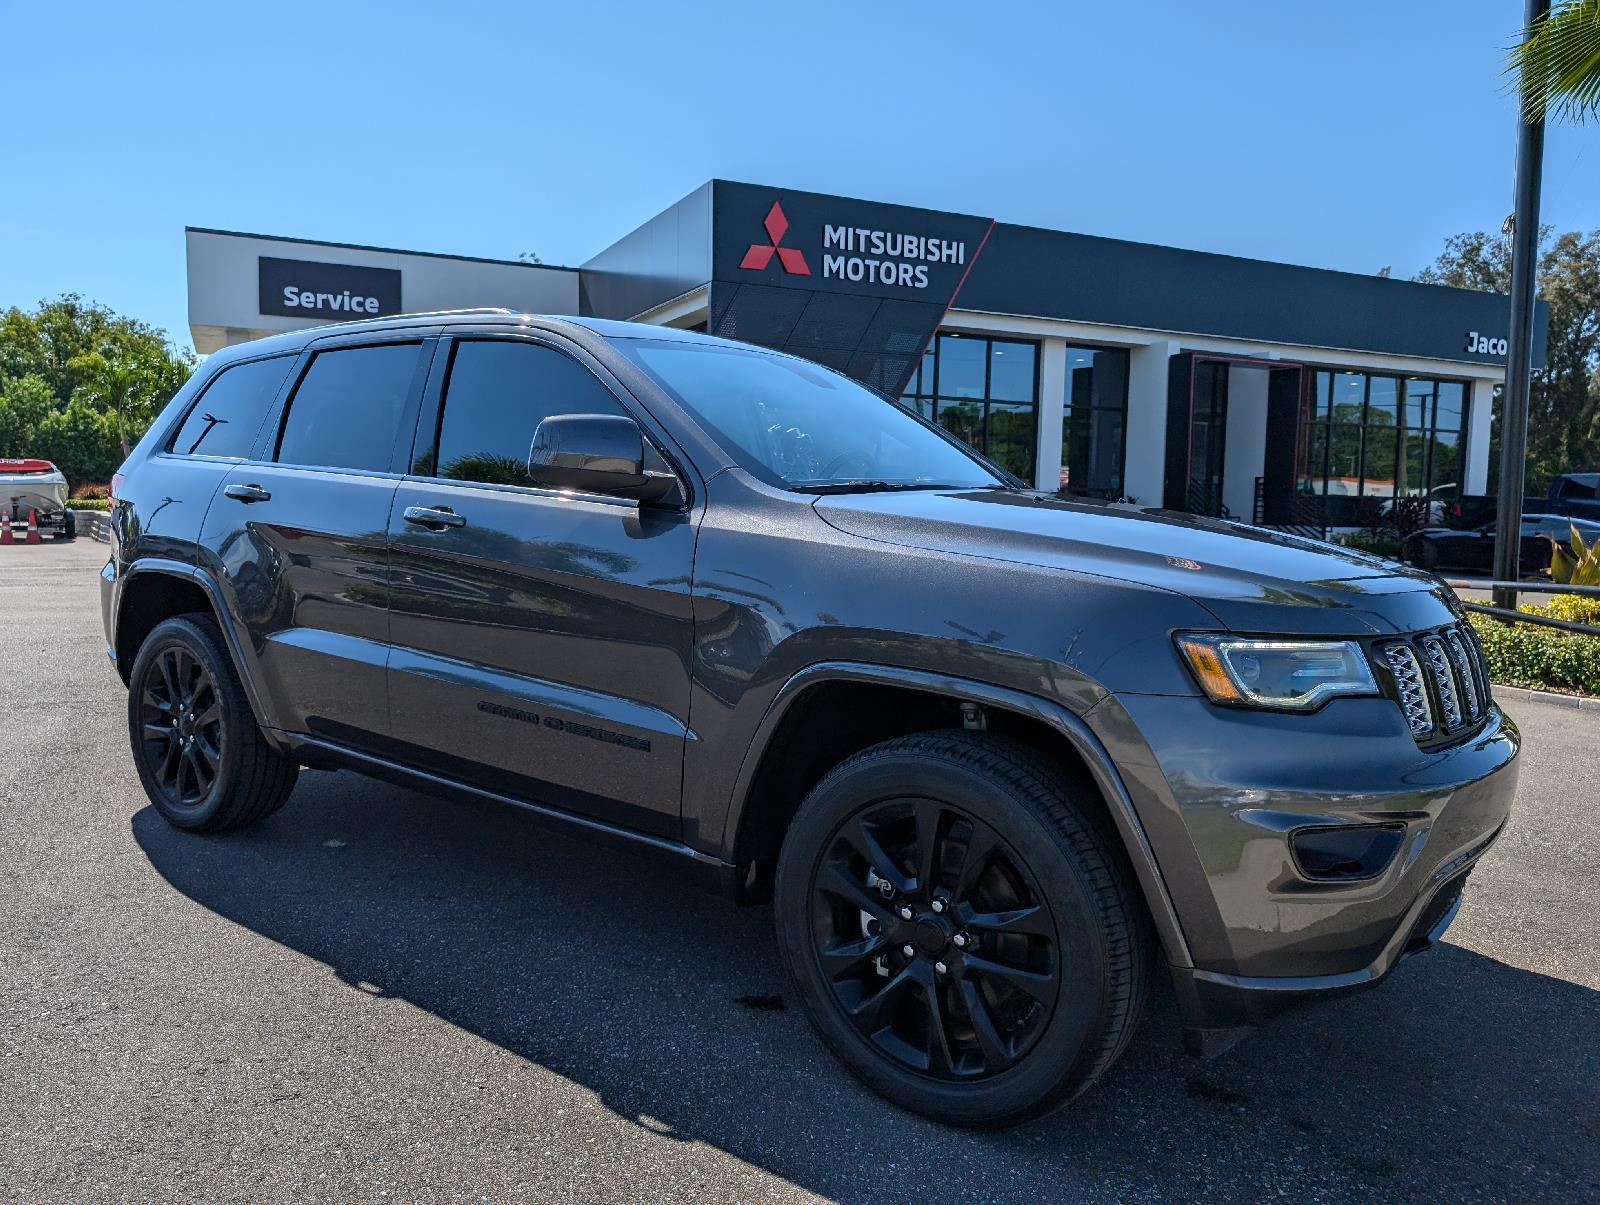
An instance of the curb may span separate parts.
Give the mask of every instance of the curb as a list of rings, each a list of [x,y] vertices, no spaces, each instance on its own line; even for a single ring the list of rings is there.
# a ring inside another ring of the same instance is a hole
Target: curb
[[[1494,696],[1501,701],[1512,700],[1520,702],[1538,702],[1571,709],[1600,712],[1600,698],[1582,696],[1500,685],[1496,684],[1492,688]]]

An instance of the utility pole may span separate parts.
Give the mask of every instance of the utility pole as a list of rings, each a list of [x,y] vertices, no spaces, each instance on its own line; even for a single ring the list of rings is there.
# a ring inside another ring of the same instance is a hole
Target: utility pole
[[[1520,538],[1529,410],[1534,307],[1537,278],[1544,120],[1529,121],[1519,93],[1519,126],[1512,239],[1511,308],[1501,427],[1501,458],[1495,544],[1495,579],[1514,583],[1520,578]],[[1524,38],[1549,14],[1550,0],[1525,0]],[[1494,593],[1495,606],[1516,609],[1516,589],[1497,589]]]

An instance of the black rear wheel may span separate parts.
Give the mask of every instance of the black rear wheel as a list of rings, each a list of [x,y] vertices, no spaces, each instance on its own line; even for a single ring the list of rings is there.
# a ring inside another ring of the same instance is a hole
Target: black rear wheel
[[[866,1082],[898,1103],[948,1123],[982,1126],[1011,1124],[1048,1112],[1086,1089],[1121,1053],[1143,1008],[1152,944],[1127,872],[1081,789],[1056,766],[1022,744],[982,733],[931,733],[890,741],[845,761],[816,786],[800,809],[780,857],[775,901],[780,945],[801,1001],[825,1042]]]
[[[128,719],[132,751],[141,782],[151,802],[170,823],[185,830],[214,831],[245,826],[275,811],[287,798],[296,780],[298,767],[269,748],[262,736],[216,626],[209,616],[193,615],[168,619],[156,627],[141,646],[130,675]]]

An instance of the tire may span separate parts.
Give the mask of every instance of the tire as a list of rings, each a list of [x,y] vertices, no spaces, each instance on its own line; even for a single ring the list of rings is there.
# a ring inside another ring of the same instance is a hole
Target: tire
[[[1155,942],[1116,837],[1107,831],[1098,802],[1058,766],[1020,742],[986,732],[932,732],[891,740],[849,758],[824,777],[804,800],[787,834],[777,869],[774,905],[779,947],[796,996],[824,1043],[867,1085],[906,1108],[950,1125],[986,1128],[1018,1124],[1057,1109],[1088,1089],[1124,1051],[1145,1008]]]
[[[1438,546],[1431,541],[1422,541],[1419,546],[1417,557],[1417,564],[1422,568],[1429,571],[1435,571],[1440,565],[1440,552]]]
[[[65,513],[60,538],[67,540],[73,540],[76,536],[76,519],[73,511],[69,508]]]
[[[140,647],[130,675],[128,717],[131,752],[144,790],[157,811],[176,828],[200,832],[218,832],[244,827],[268,816],[284,804],[297,780],[298,766],[273,751],[262,736],[214,619],[207,615],[195,614],[168,619],[157,626]]]

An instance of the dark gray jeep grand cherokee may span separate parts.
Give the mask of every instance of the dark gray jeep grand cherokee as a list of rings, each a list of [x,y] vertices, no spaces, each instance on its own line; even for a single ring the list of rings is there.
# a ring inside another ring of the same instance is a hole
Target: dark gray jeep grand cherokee
[[[1084,1092],[1129,1043],[1158,961],[1170,970],[1191,1049],[1211,1053],[1291,1001],[1374,982],[1451,921],[1468,871],[1504,826],[1515,783],[1518,732],[1492,702],[1479,650],[1451,591],[1434,578],[1324,545],[1190,516],[1034,493],[908,412],[834,372],[780,354],[663,328],[476,311],[374,321],[284,335],[215,354],[154,425],[115,482],[113,555],[101,576],[110,655],[128,685],[131,752],[153,805],[175,826],[215,832],[258,821],[285,803],[300,766],[349,769],[448,794],[504,800],[546,819],[671,855],[744,901],[770,900],[795,999],[846,1066],[893,1101],[949,1123],[998,1126],[1036,1116]]]

